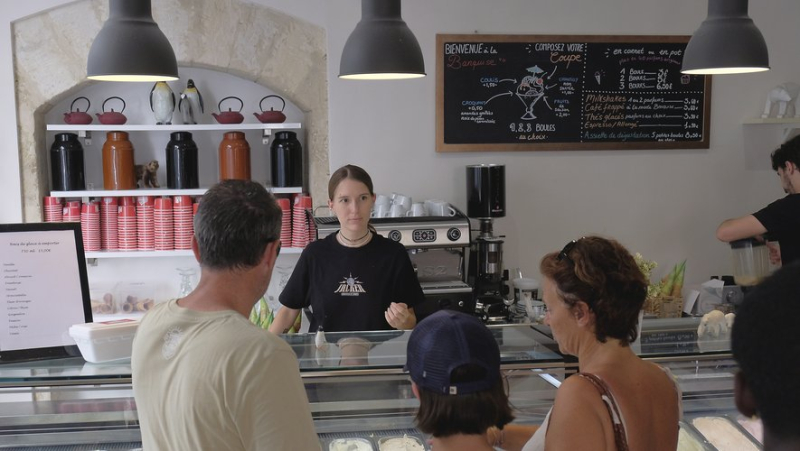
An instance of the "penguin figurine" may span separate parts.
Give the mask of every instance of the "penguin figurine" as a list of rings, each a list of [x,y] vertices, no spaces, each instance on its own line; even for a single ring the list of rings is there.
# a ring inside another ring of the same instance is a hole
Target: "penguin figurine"
[[[173,92],[167,83],[163,81],[160,81],[155,83],[150,93],[150,103],[151,109],[154,113],[157,125],[161,125],[163,124],[170,125],[172,122],[172,116],[176,105],[175,96]]]
[[[204,106],[202,97],[199,91],[196,87],[192,79],[188,79],[187,86],[183,91],[181,95],[181,99],[178,106],[179,111],[183,114],[184,122],[186,124],[197,124],[197,118],[202,114],[204,114]],[[185,99],[186,100],[188,107],[183,107],[181,106]]]

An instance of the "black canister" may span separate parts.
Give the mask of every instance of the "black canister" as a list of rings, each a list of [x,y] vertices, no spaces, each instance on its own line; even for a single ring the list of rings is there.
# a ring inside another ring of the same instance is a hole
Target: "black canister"
[[[505,166],[495,164],[467,165],[467,216],[473,218],[490,218],[505,217]]]
[[[84,152],[76,134],[70,133],[60,133],[55,135],[55,139],[50,149],[51,165],[51,174],[52,190],[59,191],[85,190],[84,161]]]
[[[188,132],[174,132],[169,135],[171,139],[167,145],[166,149],[167,165],[167,184],[170,189],[190,189],[199,187],[198,164],[198,149],[196,144],[192,139],[192,134]]]
[[[303,150],[295,132],[287,131],[281,131],[276,133],[276,137],[271,146],[271,169],[272,185],[276,187],[295,187],[303,185]]]

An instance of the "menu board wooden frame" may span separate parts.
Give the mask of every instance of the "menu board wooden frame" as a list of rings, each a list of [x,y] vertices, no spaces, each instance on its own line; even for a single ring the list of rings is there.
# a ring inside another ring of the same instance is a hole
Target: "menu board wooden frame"
[[[470,34],[437,34],[436,41],[436,152],[527,151],[556,150],[610,150],[633,149],[705,149],[709,148],[711,76],[691,76],[693,85],[702,85],[702,93],[693,90],[694,98],[690,102],[697,102],[698,114],[685,114],[700,119],[689,125],[700,130],[685,131],[687,137],[700,133],[699,139],[689,140],[642,140],[614,139],[615,133],[609,133],[610,138],[600,141],[583,141],[582,136],[584,126],[581,118],[580,132],[568,138],[549,140],[541,134],[537,137],[532,134],[530,139],[539,139],[539,142],[499,142],[488,136],[484,142],[478,142],[485,137],[471,138],[471,142],[445,142],[447,136],[461,137],[451,129],[446,129],[446,115],[445,95],[455,90],[446,84],[445,67],[446,58],[445,45],[455,43],[480,43],[484,45],[478,50],[490,54],[494,43],[515,43],[535,45],[541,43],[585,43],[588,52],[589,45],[595,43],[617,44],[621,46],[643,44],[642,49],[649,44],[687,44],[690,36],[596,35],[492,35]],[[651,56],[646,60],[644,56],[638,56],[643,61],[652,61],[670,62],[671,77],[678,75],[675,70],[676,56],[671,54],[663,57]],[[671,129],[679,134],[685,132],[683,127],[673,124]],[[680,89],[670,93],[673,99],[680,97]],[[579,109],[583,119],[585,107],[582,100]],[[679,75],[681,82],[688,80],[690,76]],[[485,99],[488,95],[481,93],[475,96]],[[507,88],[509,99],[515,94]],[[463,112],[462,116],[479,112]],[[475,85],[474,89],[482,89],[481,85]],[[518,122],[527,127],[529,122]],[[482,69],[474,66],[473,71]],[[540,70],[537,66],[529,69]],[[682,52],[679,56],[682,62]]]

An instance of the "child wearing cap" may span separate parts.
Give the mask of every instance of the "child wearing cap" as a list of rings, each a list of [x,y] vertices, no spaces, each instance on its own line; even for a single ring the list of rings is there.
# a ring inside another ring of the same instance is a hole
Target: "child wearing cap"
[[[475,317],[455,311],[443,310],[431,315],[417,325],[411,334],[407,347],[407,369],[411,376],[413,393],[420,399],[420,407],[416,416],[417,427],[423,432],[432,436],[432,447],[438,451],[446,450],[493,450],[487,441],[486,432],[490,427],[502,430],[513,418],[500,368],[500,352],[496,341],[491,332]]]

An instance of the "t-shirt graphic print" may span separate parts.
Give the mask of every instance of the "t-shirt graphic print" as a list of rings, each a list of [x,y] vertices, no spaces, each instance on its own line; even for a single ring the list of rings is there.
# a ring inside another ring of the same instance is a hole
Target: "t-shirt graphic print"
[[[359,281],[357,277],[353,277],[351,273],[348,276],[343,278],[338,287],[334,292],[339,294],[342,296],[358,296],[363,293],[363,295],[367,293],[363,286],[363,282]]]

